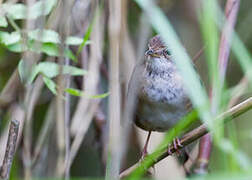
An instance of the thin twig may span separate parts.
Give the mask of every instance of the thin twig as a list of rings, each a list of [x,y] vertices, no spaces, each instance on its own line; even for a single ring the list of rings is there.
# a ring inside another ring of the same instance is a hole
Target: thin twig
[[[245,92],[248,87],[249,83],[247,76],[244,76],[240,81],[238,84],[239,85],[236,85],[234,93],[232,93],[231,97],[232,95],[232,97],[228,104],[228,108],[230,108],[236,104],[240,98]]]
[[[8,112],[5,113],[10,114],[10,119],[14,119],[18,121],[19,123],[19,131],[18,136],[17,143],[16,147],[18,147],[20,143],[20,140],[22,136],[23,128],[24,124],[25,114],[23,107],[16,103],[12,103],[14,104],[11,104],[9,109]],[[9,126],[7,126],[5,128],[1,130],[0,143],[0,164],[2,163],[4,158],[5,149],[6,143],[7,145],[9,130]]]
[[[99,73],[100,65],[103,59],[102,58],[103,35],[104,29],[101,25],[104,21],[103,15],[98,14],[94,17],[95,21],[93,28],[90,39],[94,42],[90,47],[90,55],[88,63],[88,73],[85,77],[83,83],[83,87],[84,91],[88,94],[96,94],[98,91],[98,87],[100,78]],[[89,127],[97,110],[100,100],[91,99],[87,99],[84,97],[82,97],[79,102],[72,120],[72,125],[71,129],[73,133],[74,137],[71,147],[70,152],[70,160],[67,168],[71,168],[70,167],[78,152],[80,148]],[[98,12],[100,8],[99,4],[93,1],[95,8],[95,12]],[[84,52],[83,57],[87,56],[87,51],[82,51]],[[82,120],[85,119],[85,121]]]
[[[34,152],[32,161],[32,165],[34,166],[36,162],[40,159],[40,155],[42,150],[45,145],[45,143],[49,137],[51,131],[55,122],[54,123],[55,115],[55,100],[56,99],[52,100],[49,106],[46,114],[45,119],[42,126],[37,139],[36,138],[36,142],[34,146]]]
[[[66,115],[69,115],[69,112],[65,112],[67,106],[64,101],[62,97],[64,97],[64,89],[66,88],[67,82],[68,77],[65,78],[62,74],[63,69],[61,68],[64,64],[64,52],[66,47],[68,46],[64,43],[66,39],[69,34],[70,20],[71,8],[74,2],[72,1],[62,1],[62,6],[59,10],[59,12],[61,16],[59,27],[59,33],[62,40],[60,47],[60,57],[58,63],[60,66],[59,72],[59,76],[57,78],[58,92],[56,99],[56,111],[57,113],[56,118],[57,138],[58,152],[56,174],[57,177],[61,177],[65,176],[65,180],[69,178],[69,171],[66,172],[66,165],[69,160],[69,134],[65,131],[68,131],[68,128],[66,126],[68,120],[66,119]],[[66,97],[66,104],[67,102],[68,104],[69,98]]]
[[[226,4],[225,12],[226,18],[226,23],[223,29],[221,37],[219,53],[219,61],[220,75],[222,82],[224,81],[227,65],[229,56],[231,43],[233,30],[235,25],[238,12],[239,8],[240,0],[228,0]]]
[[[119,66],[120,58],[119,60],[120,50],[120,43],[121,21],[121,1],[115,0],[109,0],[109,31],[110,53],[110,64],[109,62],[110,67],[109,82],[109,90],[111,94],[109,97],[109,111],[108,109],[109,115],[109,136],[108,149],[108,153],[110,157],[110,161],[108,163],[107,170],[106,179],[117,179],[119,174],[120,162],[121,139],[121,128],[120,124],[121,114],[121,107],[120,109],[121,101],[120,82],[119,78],[120,70]]]
[[[227,111],[216,117],[218,118],[215,119],[223,119],[225,123],[232,119],[233,119],[246,112],[251,109],[252,109],[252,97],[251,97],[239,104],[233,107]],[[180,140],[182,146],[184,147],[189,144],[193,142],[203,136],[209,132],[209,129],[208,129],[206,124],[202,124],[202,125],[196,128],[183,136]],[[167,148],[165,148],[163,152],[156,158],[155,159],[151,159],[151,163],[149,163],[147,167],[145,165],[145,170],[153,166],[157,163],[170,155],[167,150]],[[120,174],[120,179],[129,175],[143,164],[145,160],[144,160],[140,162],[142,163],[138,163],[127,169]],[[175,147],[174,149],[173,145],[168,146],[168,147],[172,153],[176,152]],[[152,156],[152,154],[151,154],[144,159],[146,159],[150,156]]]
[[[203,53],[205,48],[205,46],[203,46],[194,56],[192,59],[193,62],[195,63]]]
[[[15,154],[15,150],[17,141],[19,126],[19,122],[16,120],[12,120],[10,126],[9,130],[9,134],[7,144],[4,158],[3,163],[0,169],[0,177],[4,180],[8,180],[9,178],[11,168],[13,159]]]
[[[20,90],[21,85],[21,81],[20,81],[18,72],[17,68],[16,68],[6,84],[2,91],[0,95],[0,108],[2,108],[8,106],[18,95],[18,90]]]

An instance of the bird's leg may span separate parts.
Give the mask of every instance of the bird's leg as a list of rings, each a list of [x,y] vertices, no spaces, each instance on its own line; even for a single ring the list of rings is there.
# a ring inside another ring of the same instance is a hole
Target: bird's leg
[[[177,154],[180,154],[180,150],[179,149],[183,147],[183,146],[180,141],[179,138],[175,138],[174,140],[173,138],[173,147],[176,151]],[[169,146],[167,151],[169,155],[172,155],[171,149]]]
[[[141,159],[142,159],[147,156],[148,153],[147,150],[148,145],[151,133],[151,131],[149,131],[148,134],[144,147],[142,152]]]
[[[148,134],[147,138],[145,142],[144,148],[143,149],[140,161],[142,161],[148,154],[147,150],[148,144],[150,139],[151,131],[149,131]],[[156,171],[155,170],[155,166],[153,165],[152,167],[154,171],[154,175]],[[151,175],[153,174],[149,171],[147,172]]]

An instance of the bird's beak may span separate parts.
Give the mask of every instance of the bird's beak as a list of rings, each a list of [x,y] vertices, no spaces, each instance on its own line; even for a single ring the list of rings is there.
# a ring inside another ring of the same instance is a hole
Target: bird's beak
[[[153,55],[154,51],[153,53],[153,50],[149,49],[151,50],[147,50],[145,54],[146,56],[150,56]]]

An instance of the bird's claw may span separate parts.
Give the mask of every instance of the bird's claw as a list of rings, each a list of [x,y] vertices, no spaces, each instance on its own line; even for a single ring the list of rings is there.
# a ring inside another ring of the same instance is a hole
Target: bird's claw
[[[178,154],[182,154],[181,153],[179,149],[183,147],[183,146],[180,141],[179,138],[175,138],[174,140],[173,138],[173,142],[172,145],[173,143],[173,148],[174,148],[176,153]],[[171,147],[169,146],[167,151],[169,155],[172,155]]]

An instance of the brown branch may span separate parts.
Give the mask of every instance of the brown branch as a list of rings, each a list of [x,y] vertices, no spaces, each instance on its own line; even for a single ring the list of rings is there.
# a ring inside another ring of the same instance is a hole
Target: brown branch
[[[0,178],[4,180],[10,179],[9,178],[10,171],[12,164],[12,163],[15,153],[15,149],[18,135],[19,125],[19,121],[15,120],[12,120],[10,126],[9,130],[9,134],[7,144],[4,158],[3,163],[0,169]]]
[[[252,97],[249,98],[241,103],[233,107],[227,111],[216,117],[218,118],[215,119],[223,119],[225,123],[234,118],[248,111],[248,110],[252,109]],[[181,143],[183,147],[191,143],[208,133],[208,129],[206,124],[202,124],[202,125],[196,128],[183,136],[180,140]],[[156,158],[151,160],[151,163],[148,164],[148,166],[145,166],[145,170],[146,170],[165,158],[171,154],[168,154],[167,149],[163,149],[165,150]],[[138,163],[132,166],[124,171],[120,174],[120,179],[129,175],[143,164],[144,160],[140,162],[142,163]],[[174,149],[173,145],[168,146],[168,147],[172,153],[176,152],[175,147]],[[146,157],[152,156],[152,154]],[[153,155],[155,153],[154,151]]]

